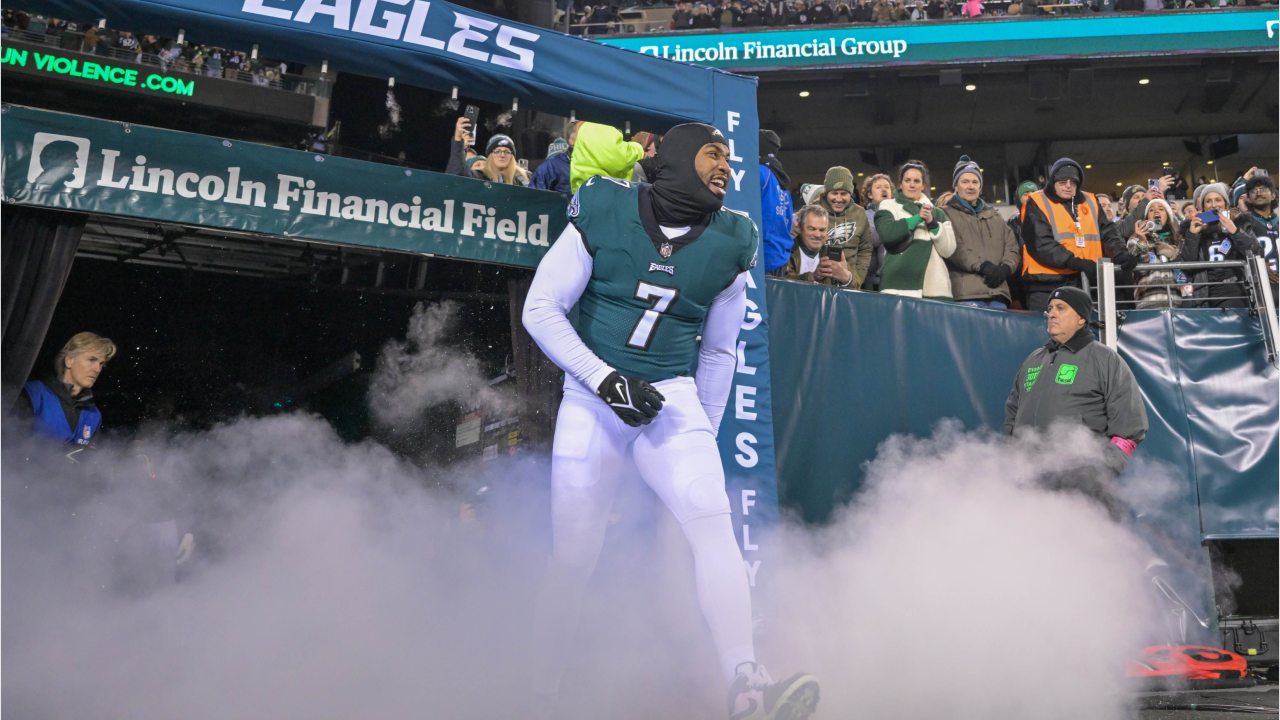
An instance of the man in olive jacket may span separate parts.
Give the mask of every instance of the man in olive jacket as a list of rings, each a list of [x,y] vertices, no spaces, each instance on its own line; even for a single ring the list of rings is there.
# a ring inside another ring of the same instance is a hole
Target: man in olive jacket
[[[827,211],[829,222],[828,239],[829,244],[840,244],[844,250],[844,256],[853,278],[847,287],[860,288],[870,266],[873,249],[869,219],[864,208],[853,201],[854,181],[852,173],[846,167],[834,166],[827,171],[822,195],[816,204]],[[802,231],[797,223],[792,226],[792,237],[795,241]]]
[[[962,156],[953,173],[954,196],[947,202],[947,216],[952,222],[956,243],[955,251],[945,261],[949,271],[954,299],[960,304],[997,309],[1007,309],[1012,301],[1008,281],[1020,265],[1021,248],[1009,225],[1002,220],[995,208],[985,204],[980,195],[983,181],[981,170],[968,156]]]

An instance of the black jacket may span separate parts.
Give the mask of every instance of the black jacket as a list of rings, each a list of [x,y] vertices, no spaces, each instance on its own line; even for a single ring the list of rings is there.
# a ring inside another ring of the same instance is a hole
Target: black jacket
[[[1028,274],[1024,268],[1023,281],[1027,292],[1047,292],[1065,284],[1078,284],[1077,274],[1093,264],[1077,257],[1055,239],[1049,220],[1033,201],[1028,200],[1025,206],[1025,216],[1021,223],[1021,241],[1030,256],[1045,267],[1070,269],[1072,274]],[[1125,250],[1125,238],[1121,236],[1115,224],[1100,213],[1097,219],[1104,255],[1112,258],[1119,264],[1131,258]],[[1083,191],[1077,191],[1076,196],[1066,201],[1057,197],[1051,186],[1045,189],[1045,196],[1049,201],[1063,206],[1073,218],[1078,218],[1077,207],[1086,202]]]
[[[1175,262],[1197,262],[1240,261],[1246,260],[1246,254],[1262,255],[1262,248],[1255,236],[1252,223],[1238,213],[1232,212],[1232,219],[1237,228],[1235,233],[1226,233],[1218,222],[1203,227],[1199,234],[1189,233],[1190,222],[1185,220],[1181,227],[1184,244]],[[1196,283],[1208,282],[1221,284],[1196,287],[1193,297],[1205,299],[1233,297],[1240,298],[1247,294],[1243,285],[1239,284],[1244,278],[1244,270],[1237,268],[1214,269],[1194,273],[1191,280]]]

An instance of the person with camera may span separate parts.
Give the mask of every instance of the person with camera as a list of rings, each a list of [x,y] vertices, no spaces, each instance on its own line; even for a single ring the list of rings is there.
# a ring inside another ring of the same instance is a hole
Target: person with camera
[[[1012,295],[1007,282],[1019,265],[1021,252],[1017,240],[1009,227],[994,208],[986,204],[981,197],[983,178],[981,168],[966,155],[961,157],[954,170],[953,177],[954,194],[946,203],[948,216],[951,220],[956,241],[956,251],[945,261],[950,273],[952,293],[957,302],[970,306],[994,309],[1009,309]]]
[[[813,203],[825,210],[828,220],[828,244],[842,247],[852,276],[850,287],[859,288],[867,274],[871,261],[873,246],[870,234],[870,223],[866,212],[855,200],[857,190],[852,173],[845,167],[837,166],[828,169],[821,192]],[[793,223],[792,230],[793,241],[803,230],[798,223]]]
[[[1261,247],[1254,234],[1251,224],[1245,222],[1240,213],[1231,209],[1229,203],[1230,192],[1224,183],[1214,183],[1203,187],[1198,193],[1197,208],[1200,212],[1187,220],[1183,248],[1175,260],[1182,261],[1217,262],[1246,260],[1247,255],[1261,255]],[[1192,279],[1197,286],[1192,293],[1199,307],[1224,308],[1248,308],[1247,292],[1243,284],[1244,272],[1238,268],[1223,268],[1197,272]]]
[[[839,244],[829,244],[828,239],[829,220],[827,211],[819,205],[806,205],[796,212],[796,223],[799,228],[799,234],[790,258],[783,270],[783,276],[787,279],[841,287],[853,287],[854,275],[847,266],[843,247]]]
[[[458,118],[451,146],[451,154],[446,173],[499,183],[527,187],[530,183],[530,173],[516,161],[514,141],[508,136],[503,134],[495,134],[488,141],[483,159],[483,164],[478,167],[466,158],[468,148],[474,141],[474,130],[472,122],[467,116]]]
[[[1184,242],[1177,220],[1168,202],[1156,198],[1148,203],[1146,219],[1138,224],[1127,242],[1127,250],[1140,260],[1134,275],[1137,287],[1134,291],[1137,309],[1180,307],[1183,296],[1189,296],[1192,289],[1182,271],[1156,271],[1152,266],[1175,259],[1181,252]]]
[[[1055,289],[1066,286],[1083,287],[1082,276],[1092,286],[1096,285],[1096,261],[1106,253],[1124,270],[1131,272],[1138,262],[1136,257],[1127,252],[1124,239],[1114,223],[1101,214],[1095,196],[1082,190],[1084,179],[1083,167],[1074,160],[1063,158],[1052,164],[1046,189],[1031,193],[1022,209],[1023,279],[1027,297],[1027,309],[1036,312],[1047,312],[1050,297]]]

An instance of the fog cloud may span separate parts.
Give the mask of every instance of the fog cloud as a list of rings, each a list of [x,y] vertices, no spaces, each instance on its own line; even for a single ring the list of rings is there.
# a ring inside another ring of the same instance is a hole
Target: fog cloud
[[[207,432],[154,437],[71,464],[61,453],[10,444],[3,457],[3,704],[12,717],[122,719],[519,717],[526,680],[531,604],[549,547],[548,459],[534,456],[424,471],[373,442],[343,443],[320,417],[297,413],[228,423]],[[1126,657],[1144,644],[1150,607],[1142,568],[1151,551],[1087,498],[1040,490],[1034,480],[1049,464],[1055,446],[1036,437],[1013,444],[944,424],[932,438],[891,437],[867,469],[868,486],[830,527],[780,527],[759,576],[760,658],[778,676],[805,669],[823,679],[822,718],[1120,718],[1126,703],[1116,691]],[[566,718],[721,717],[725,702],[713,649],[698,610],[690,556],[678,528],[640,480],[630,476],[617,499],[604,553],[588,595],[563,698]],[[440,378],[475,378],[473,360],[449,355],[434,341],[447,329],[447,310],[422,309],[403,342],[390,343],[372,396],[396,417],[452,396]],[[191,561],[158,573],[127,572],[170,554],[155,528],[169,521],[198,539]],[[474,522],[460,519],[460,497],[442,488],[477,482],[494,488]]]

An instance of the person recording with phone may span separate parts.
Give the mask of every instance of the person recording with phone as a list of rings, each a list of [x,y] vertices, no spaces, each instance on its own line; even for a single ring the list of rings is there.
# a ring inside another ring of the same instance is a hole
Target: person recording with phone
[[[1205,262],[1237,261],[1246,259],[1247,254],[1260,255],[1262,251],[1250,225],[1242,221],[1240,213],[1231,209],[1229,203],[1230,192],[1224,183],[1213,183],[1199,189],[1195,207],[1201,212],[1186,221],[1183,247],[1175,261],[1184,262],[1196,261]],[[1241,268],[1223,268],[1197,272],[1191,277],[1194,283],[1211,283],[1194,287],[1193,296],[1198,306],[1214,308],[1248,308],[1247,292],[1242,282],[1244,275]]]
[[[466,113],[455,123],[455,131],[451,145],[451,154],[446,173],[455,175],[511,185],[528,186],[530,182],[530,173],[516,162],[514,142],[508,135],[495,134],[488,141],[481,166],[478,162],[473,165],[466,159],[467,149],[475,143],[475,131],[478,109],[474,106],[467,106]]]
[[[1184,243],[1178,221],[1167,201],[1157,199],[1149,202],[1146,217],[1127,241],[1127,251],[1139,259],[1138,268],[1134,274],[1137,287],[1133,292],[1137,309],[1180,307],[1183,297],[1190,297],[1193,291],[1183,271],[1158,271],[1152,266],[1171,261],[1178,256]]]
[[[783,270],[783,276],[787,279],[841,287],[850,287],[854,278],[846,263],[844,249],[837,239],[834,244],[829,244],[828,235],[829,215],[823,207],[816,205],[807,205],[797,211],[795,222],[799,229],[798,235],[789,260]]]

